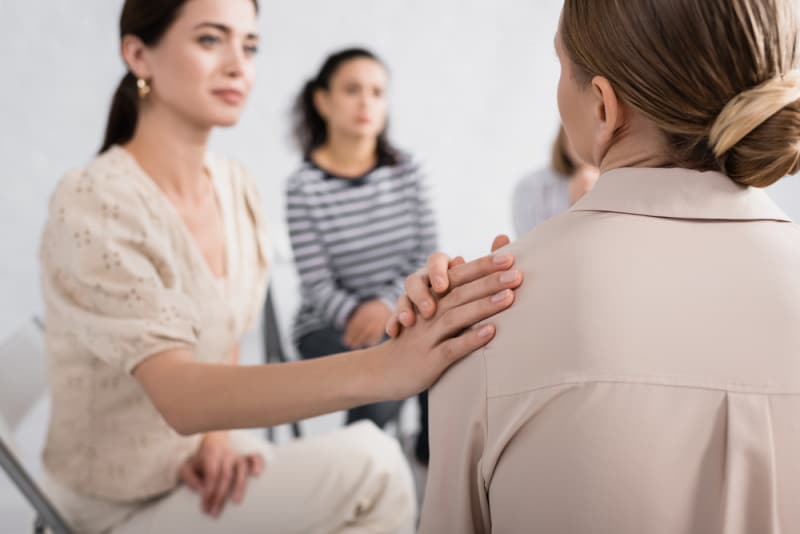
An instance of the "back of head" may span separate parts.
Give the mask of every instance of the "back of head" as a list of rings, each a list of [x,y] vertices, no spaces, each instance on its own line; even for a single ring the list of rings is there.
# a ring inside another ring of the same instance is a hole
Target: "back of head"
[[[800,171],[800,75],[798,71],[798,21],[794,0],[603,0],[565,0],[561,26],[562,41],[577,70],[587,81],[598,74],[606,77],[624,101],[654,123],[665,133],[672,151],[671,160],[674,165],[697,170],[719,170],[740,184],[765,187],[785,176]]]

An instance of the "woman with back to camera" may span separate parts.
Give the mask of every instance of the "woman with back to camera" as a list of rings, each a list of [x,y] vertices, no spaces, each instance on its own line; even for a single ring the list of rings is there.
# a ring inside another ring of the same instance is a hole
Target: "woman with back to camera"
[[[214,127],[235,125],[251,89],[258,38],[255,0],[126,0],[120,22],[122,55],[129,70],[115,94],[101,153],[83,169],[67,174],[53,195],[41,250],[52,410],[44,458],[49,494],[77,532],[320,532],[410,532],[415,522],[415,499],[409,469],[397,444],[368,423],[274,448],[261,439],[228,429],[268,426],[366,403],[403,398],[428,388],[446,366],[492,338],[493,327],[461,330],[509,305],[520,279],[502,283],[496,271],[507,271],[514,259],[504,254],[453,268],[463,284],[463,293],[447,298],[448,309],[404,338],[373,348],[312,362],[238,367],[239,339],[263,305],[268,268],[262,210],[252,179],[240,165],[206,153],[209,134]]]
[[[496,318],[498,336],[485,348],[451,368],[431,391],[431,461],[420,532],[436,534],[478,532],[750,533],[769,534],[800,532],[800,425],[800,231],[761,189],[800,171],[800,55],[797,4],[792,0],[565,0],[555,45],[561,66],[558,96],[563,125],[579,156],[602,169],[597,185],[569,211],[532,231],[506,249],[517,257],[517,268],[537,279],[520,290],[514,307]],[[411,300],[430,297],[426,285],[414,281]],[[440,257],[422,274],[441,277]],[[411,311],[404,300],[398,312]],[[447,421],[447,434],[438,430]]]
[[[295,322],[294,335],[299,351],[304,358],[313,358],[376,345],[383,340],[385,325],[403,288],[405,278],[424,265],[425,259],[437,248],[435,223],[424,175],[418,163],[395,148],[388,139],[388,69],[372,52],[358,47],[332,53],[324,62],[320,70],[304,87],[295,104],[295,137],[304,157],[303,165],[289,178],[287,192],[288,226],[302,289],[302,302]],[[368,419],[381,427],[398,416],[402,402],[394,401],[357,407],[348,411],[347,423]],[[427,415],[427,394],[420,394],[421,428],[416,447],[416,457],[426,465],[428,458]]]

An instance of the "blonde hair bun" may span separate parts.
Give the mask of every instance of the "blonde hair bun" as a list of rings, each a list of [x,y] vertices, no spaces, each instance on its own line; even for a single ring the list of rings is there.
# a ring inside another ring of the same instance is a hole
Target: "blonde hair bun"
[[[787,174],[797,173],[800,160],[800,111],[797,104],[800,99],[800,71],[793,70],[783,76],[778,76],[734,97],[725,107],[712,125],[709,136],[709,143],[715,154],[720,159],[731,177],[739,183],[763,187],[776,181]]]

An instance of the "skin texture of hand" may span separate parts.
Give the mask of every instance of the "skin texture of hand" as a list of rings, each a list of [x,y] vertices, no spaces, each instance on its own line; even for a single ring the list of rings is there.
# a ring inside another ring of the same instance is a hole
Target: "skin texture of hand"
[[[418,315],[424,318],[430,318],[436,310],[437,299],[449,291],[466,283],[472,282],[482,277],[488,277],[499,271],[511,269],[514,259],[507,255],[489,256],[466,264],[462,257],[451,258],[443,253],[435,253],[428,258],[425,266],[407,278],[405,283],[406,293],[398,299],[397,307],[386,323],[385,332],[391,337],[397,337],[404,328],[414,325]],[[491,247],[492,253],[511,243],[509,237],[499,234],[494,240]]]
[[[213,432],[205,435],[197,452],[184,463],[179,472],[180,481],[201,496],[203,512],[213,517],[219,517],[228,501],[241,504],[244,496],[249,476],[259,476],[264,468],[264,458],[258,454],[239,454],[231,446],[228,432]]]
[[[392,312],[389,306],[379,299],[363,302],[358,306],[347,323],[343,340],[345,345],[352,349],[364,348],[375,345],[384,338],[384,327]]]
[[[523,283],[522,272],[509,270],[507,264],[513,263],[513,257],[509,256],[499,264],[495,264],[491,255],[469,263],[457,265],[450,271],[451,279],[455,281],[450,291],[439,299],[434,314],[429,318],[419,317],[412,326],[404,327],[398,336],[374,349],[379,354],[374,360],[374,369],[370,372],[374,383],[386,389],[381,394],[393,399],[406,398],[430,387],[451,364],[487,344],[495,334],[495,326],[490,323],[476,328],[472,326],[508,308],[514,301],[514,290]],[[486,271],[493,273],[485,276]]]

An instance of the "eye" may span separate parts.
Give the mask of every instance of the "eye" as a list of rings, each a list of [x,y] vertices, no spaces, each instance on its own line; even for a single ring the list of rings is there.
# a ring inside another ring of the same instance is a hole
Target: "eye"
[[[258,53],[259,49],[258,45],[244,45],[243,49],[246,55],[251,56],[255,55]]]
[[[209,35],[201,35],[197,40],[202,46],[210,47],[220,42],[220,40],[217,36]]]

